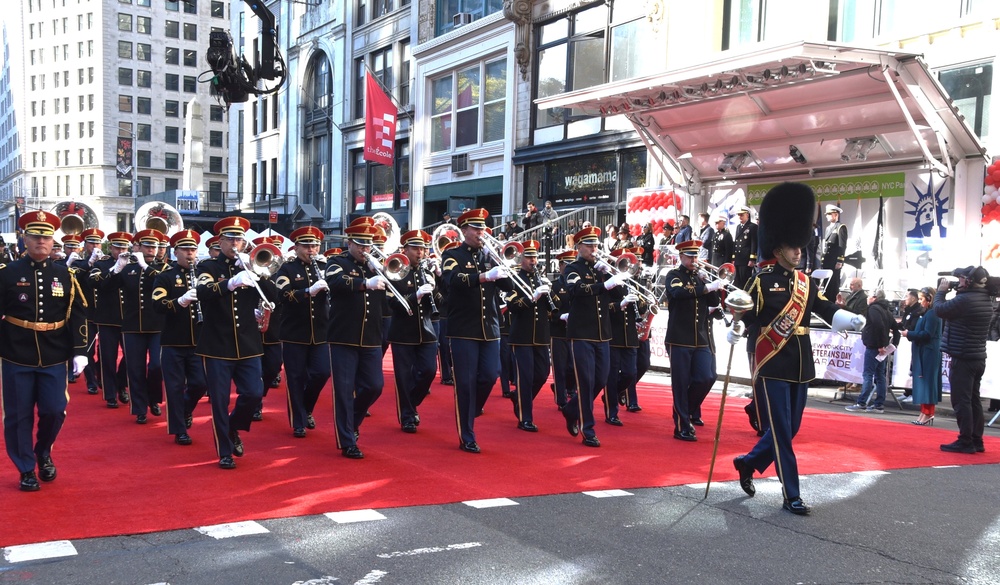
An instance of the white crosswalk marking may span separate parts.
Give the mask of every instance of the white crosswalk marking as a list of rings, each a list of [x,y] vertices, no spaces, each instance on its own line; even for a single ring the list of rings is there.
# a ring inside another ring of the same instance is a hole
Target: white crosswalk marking
[[[258,523],[253,521],[239,522],[200,527],[195,528],[195,530],[207,536],[217,539],[222,539],[255,534],[265,534],[269,532],[268,530]]]
[[[385,559],[434,553],[451,551],[456,550],[463,550],[483,546],[478,542],[469,542],[467,543],[460,543],[452,544],[442,547],[428,547],[403,551],[398,551],[390,553],[381,553],[376,556]]]
[[[356,581],[354,585],[369,585],[380,582],[381,578],[389,574],[384,571],[377,570],[373,570],[360,580]]]
[[[62,540],[34,544],[11,546],[3,549],[4,557],[7,562],[14,563],[43,559],[73,556],[78,554],[75,548],[71,542],[67,540]]]
[[[374,510],[369,509],[367,510],[359,510],[327,513],[323,515],[340,524],[358,522],[379,520],[383,520],[387,517]]]
[[[630,492],[618,489],[614,489],[610,490],[588,491],[581,493],[596,498],[618,497],[634,495]]]
[[[519,503],[507,498],[494,498],[492,499],[488,499],[465,501],[461,502],[468,506],[480,509],[485,508],[508,506],[515,506]]]

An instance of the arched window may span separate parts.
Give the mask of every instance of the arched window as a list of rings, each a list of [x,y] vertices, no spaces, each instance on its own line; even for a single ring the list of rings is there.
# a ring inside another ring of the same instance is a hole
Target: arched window
[[[331,196],[332,178],[331,160],[332,120],[332,76],[329,59],[325,53],[318,52],[309,60],[307,80],[303,89],[302,102],[304,113],[302,139],[302,192],[301,203],[313,205],[324,218],[328,216]]]

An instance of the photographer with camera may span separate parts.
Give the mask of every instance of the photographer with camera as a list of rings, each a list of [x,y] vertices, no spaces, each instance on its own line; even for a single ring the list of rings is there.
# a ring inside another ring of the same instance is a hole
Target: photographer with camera
[[[989,275],[983,267],[970,266],[954,270],[952,274],[958,278],[956,295],[950,300],[945,300],[947,293],[954,287],[947,278],[940,279],[933,303],[937,316],[945,321],[941,345],[942,351],[951,355],[951,368],[949,378],[951,389],[951,402],[959,428],[959,435],[957,441],[939,446],[942,451],[972,454],[983,451],[984,414],[980,394],[980,384],[985,371],[988,331],[993,309],[987,286]]]

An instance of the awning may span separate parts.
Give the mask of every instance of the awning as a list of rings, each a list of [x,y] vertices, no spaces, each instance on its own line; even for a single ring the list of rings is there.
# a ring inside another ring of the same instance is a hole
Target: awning
[[[829,173],[866,172],[891,166],[924,166],[950,177],[958,160],[986,157],[986,150],[919,55],[885,50],[856,48],[827,43],[801,42],[729,56],[717,61],[637,79],[617,82],[537,100],[539,108],[563,108],[567,115],[626,115],[661,166],[676,168],[696,191],[701,183],[736,179],[742,182]]]

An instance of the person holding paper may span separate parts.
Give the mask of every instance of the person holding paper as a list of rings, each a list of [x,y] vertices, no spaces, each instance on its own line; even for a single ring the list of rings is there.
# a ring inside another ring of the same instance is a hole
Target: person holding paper
[[[866,324],[862,330],[861,335],[865,350],[862,379],[862,391],[855,404],[845,407],[849,411],[860,411],[877,414],[885,413],[883,407],[887,389],[887,367],[886,358],[891,351],[890,330],[896,326],[883,291],[879,288],[868,297],[868,308],[866,312]],[[876,393],[872,403],[868,404],[874,386]]]

